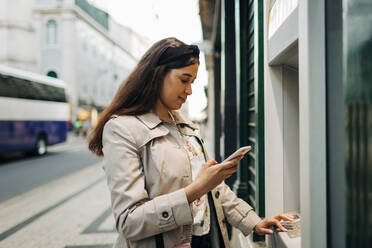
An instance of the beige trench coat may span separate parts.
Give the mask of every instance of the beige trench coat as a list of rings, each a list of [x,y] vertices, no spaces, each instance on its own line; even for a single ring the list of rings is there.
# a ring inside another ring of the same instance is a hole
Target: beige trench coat
[[[153,112],[138,116],[115,116],[106,123],[103,133],[103,139],[104,167],[111,196],[111,202],[117,230],[119,234],[114,247],[119,248],[147,248],[156,247],[154,235],[162,233],[165,247],[169,248],[191,241],[193,218],[191,209],[188,203],[184,189],[192,181],[190,164],[187,151],[177,144],[169,131],[158,117]],[[260,219],[248,204],[235,196],[225,183],[221,183],[212,192],[214,202],[219,225],[224,239],[225,246],[229,247],[228,235],[225,224],[225,220],[242,231],[245,236],[249,234]],[[174,111],[174,115],[181,131],[185,134],[194,135],[200,140],[195,131],[195,126],[178,112]]]

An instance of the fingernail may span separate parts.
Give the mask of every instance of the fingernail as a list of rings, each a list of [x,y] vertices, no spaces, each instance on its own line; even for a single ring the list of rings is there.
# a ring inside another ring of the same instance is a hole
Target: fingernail
[[[270,229],[269,234],[273,234],[273,230],[272,232]]]
[[[284,231],[287,232],[288,232],[288,230],[284,228]]]

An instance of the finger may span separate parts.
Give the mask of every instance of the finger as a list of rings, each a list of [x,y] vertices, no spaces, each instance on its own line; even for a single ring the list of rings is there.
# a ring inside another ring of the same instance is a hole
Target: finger
[[[221,165],[221,169],[227,169],[237,166],[237,164],[239,163],[235,162],[235,160],[230,160],[230,161],[219,164]]]
[[[232,167],[231,167],[227,169],[224,170],[224,172],[226,175],[231,174],[233,174],[237,172],[238,168],[238,166],[234,166]]]
[[[227,162],[221,163],[217,165],[216,165],[218,169],[223,170],[228,169],[228,168],[233,166],[233,163],[232,165],[231,161]]]
[[[224,178],[225,179],[231,176],[238,171],[236,170],[238,169],[233,170],[229,169],[231,170],[224,170],[220,172],[221,174]]]
[[[245,157],[242,155],[239,156],[231,160],[231,162],[236,163],[237,163],[243,158]]]
[[[214,160],[209,160],[205,163],[206,164],[204,165],[209,167],[218,163]]]
[[[282,220],[293,221],[294,220],[294,216],[293,215],[289,215],[285,214],[281,216]]]
[[[277,219],[272,218],[269,218],[265,219],[265,222],[264,227],[277,226],[281,231],[285,232],[289,231],[287,229],[283,227]]]
[[[224,180],[231,177],[235,172],[236,174],[236,170],[234,173],[224,174],[224,179],[222,180]]]
[[[217,161],[213,159],[206,161],[211,164],[217,164]]]
[[[256,232],[260,234],[270,234],[268,235],[273,234],[273,231],[271,229],[265,228],[259,228],[255,230],[257,231]]]
[[[289,231],[287,229],[282,226],[278,220],[275,222],[275,224],[281,231],[285,232]]]
[[[275,216],[274,219],[276,219],[280,221],[281,220],[293,221],[294,220],[294,216],[293,215],[283,214],[279,214]]]
[[[224,174],[224,179],[226,179],[232,176],[236,171],[233,173],[226,174],[228,173]]]

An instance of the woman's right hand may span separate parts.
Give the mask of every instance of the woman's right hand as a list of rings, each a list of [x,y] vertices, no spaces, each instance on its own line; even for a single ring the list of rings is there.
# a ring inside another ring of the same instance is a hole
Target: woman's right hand
[[[189,203],[190,203],[199,198],[213,189],[218,185],[224,180],[229,177],[237,171],[238,167],[238,162],[244,157],[241,156],[227,162],[218,164],[215,160],[210,160],[205,163],[202,167],[195,179],[191,184],[185,187],[185,192]]]

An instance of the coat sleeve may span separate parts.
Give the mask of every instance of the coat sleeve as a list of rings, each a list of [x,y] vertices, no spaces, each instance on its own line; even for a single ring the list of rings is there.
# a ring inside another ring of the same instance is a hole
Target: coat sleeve
[[[229,223],[233,226],[237,228],[245,235],[247,235],[252,232],[257,223],[261,221],[261,218],[258,216],[250,205],[241,199],[237,197],[233,191],[223,182],[217,186],[215,193],[215,197],[218,198],[222,206],[223,211],[226,218]]]
[[[141,171],[141,162],[138,150],[135,141],[125,126],[115,119],[110,119],[104,127],[103,136],[104,170],[107,178],[107,182],[111,195],[111,204],[116,224],[116,228],[118,232],[123,234],[127,239],[135,241],[174,229],[180,226],[193,224],[193,218],[186,196],[184,189],[182,189],[150,199],[148,193],[145,188],[144,176]]]

